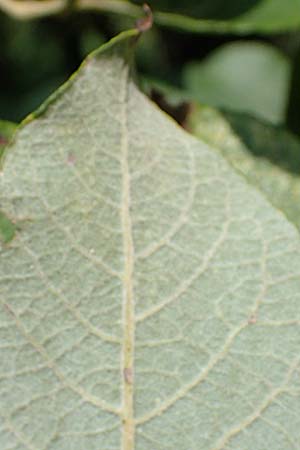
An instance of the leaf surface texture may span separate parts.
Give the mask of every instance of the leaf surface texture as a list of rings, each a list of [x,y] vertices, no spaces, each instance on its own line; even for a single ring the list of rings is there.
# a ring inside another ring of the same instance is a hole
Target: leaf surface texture
[[[4,449],[57,450],[165,450],[169,449],[196,450],[266,450],[293,450],[299,441],[299,352],[300,248],[297,230],[257,192],[216,152],[181,129],[139,92],[132,80],[128,63],[135,32],[128,32],[115,39],[88,59],[77,74],[20,130],[13,144],[6,149],[4,170],[0,179],[1,207],[19,225],[15,238],[1,247],[0,272],[0,325],[1,347],[0,372],[0,447]]]

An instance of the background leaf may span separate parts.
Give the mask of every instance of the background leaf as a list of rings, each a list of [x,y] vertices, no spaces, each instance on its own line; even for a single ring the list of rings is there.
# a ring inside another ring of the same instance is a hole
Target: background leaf
[[[202,62],[192,62],[187,65],[183,72],[184,87],[188,90],[193,97],[202,103],[235,111],[246,112],[274,123],[284,122],[288,96],[288,88],[290,76],[290,66],[288,60],[278,51],[269,45],[257,42],[248,42],[242,41],[227,44],[219,48]]]
[[[89,58],[78,73],[18,131],[17,137],[6,153],[4,171],[0,181],[0,200],[4,211],[18,223],[18,233],[10,243],[1,247],[0,316],[2,343],[0,366],[0,448],[33,448],[53,450],[119,449],[132,450],[174,449],[233,450],[244,448],[264,449],[266,444],[273,450],[293,450],[299,441],[299,344],[300,244],[297,230],[242,178],[215,151],[182,130],[137,90],[130,77],[128,63],[136,35],[135,31],[122,34]]]

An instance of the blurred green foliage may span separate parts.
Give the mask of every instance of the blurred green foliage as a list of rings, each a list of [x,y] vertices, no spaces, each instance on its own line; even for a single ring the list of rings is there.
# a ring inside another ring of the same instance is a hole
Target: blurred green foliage
[[[1,41],[0,62],[0,78],[1,82],[0,97],[0,118],[18,122],[34,109],[58,87],[61,83],[65,81],[78,66],[86,54],[102,43],[106,38],[101,32],[101,26],[96,26],[97,18],[90,20],[87,16],[56,17],[30,21],[20,21],[7,17],[3,13],[0,17],[0,37]]]
[[[203,19],[201,18],[210,19],[231,19],[244,13],[257,4],[260,0],[247,0],[243,1],[239,0],[201,0],[203,1],[191,0],[188,2],[183,2],[180,0],[152,0],[151,5],[155,10],[183,14],[196,18]],[[135,1],[134,3],[140,4],[144,3],[141,1]]]
[[[248,113],[276,124],[284,121],[288,97],[288,86],[290,79],[290,64],[288,59],[278,50],[269,44],[252,41],[236,41],[224,45],[218,48],[202,61],[188,63],[183,72],[183,81],[186,89],[197,99],[205,103],[235,111]]]

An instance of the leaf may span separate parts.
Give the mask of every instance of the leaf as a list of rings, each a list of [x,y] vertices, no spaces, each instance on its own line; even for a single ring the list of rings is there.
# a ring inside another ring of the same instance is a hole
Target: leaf
[[[6,151],[4,171],[0,181],[2,209],[19,223],[17,237],[1,249],[0,270],[1,313],[0,408],[1,415],[0,448],[51,450],[118,450],[188,449],[219,450],[256,449],[293,450],[299,441],[299,344],[300,245],[297,230],[214,151],[181,129],[137,90],[130,75],[128,60],[137,31],[131,31],[116,38],[89,57],[78,73],[19,130],[16,140]]]
[[[288,60],[277,50],[273,46],[259,42],[251,42],[241,41],[224,45],[216,50],[202,62],[193,62],[188,64],[183,72],[184,86],[192,95],[202,103],[239,112],[245,112],[275,123],[283,123],[289,94],[290,65]]]
[[[236,169],[242,172],[252,184],[261,189],[270,201],[279,209],[300,229],[300,169],[299,165],[300,145],[299,139],[285,130],[262,123],[250,117],[229,113],[220,113],[209,107],[197,105],[193,109],[187,121],[187,125],[191,132],[209,144],[219,149],[226,159],[230,161]]]

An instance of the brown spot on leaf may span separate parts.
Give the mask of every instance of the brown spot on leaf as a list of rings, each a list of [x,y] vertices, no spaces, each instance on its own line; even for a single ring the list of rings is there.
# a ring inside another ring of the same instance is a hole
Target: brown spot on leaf
[[[67,161],[68,165],[74,166],[73,165],[75,164],[76,160],[76,159],[74,155],[70,153],[69,155],[68,153]]]
[[[124,378],[127,384],[133,384],[133,372],[132,368],[125,368],[124,371]]]
[[[248,324],[251,325],[255,324],[257,321],[257,314],[255,313],[253,314],[251,314],[248,319]]]

